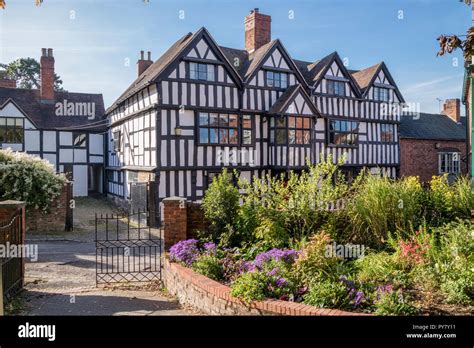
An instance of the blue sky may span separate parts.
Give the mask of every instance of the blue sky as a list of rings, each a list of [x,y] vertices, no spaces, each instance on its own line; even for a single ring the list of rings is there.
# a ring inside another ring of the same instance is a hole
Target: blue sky
[[[440,34],[464,34],[471,23],[471,13],[469,7],[455,0],[206,0],[149,0],[148,5],[141,0],[45,0],[41,7],[34,7],[34,0],[7,0],[7,9],[0,12],[0,62],[9,62],[22,56],[39,59],[41,47],[53,47],[56,60],[56,72],[62,77],[64,88],[70,91],[102,93],[108,107],[136,77],[136,62],[140,50],[152,50],[152,58],[157,59],[173,42],[186,33],[205,26],[220,45],[238,48],[244,47],[243,19],[253,7],[259,7],[261,12],[272,16],[272,38],[279,38],[293,58],[314,61],[336,50],[342,58],[348,58],[350,69],[359,69],[370,66],[380,61],[385,61],[407,102],[420,102],[422,112],[436,112],[440,109],[437,99],[460,98],[463,72],[462,53],[436,58],[438,47],[436,39]],[[291,10],[295,19],[288,18]]]

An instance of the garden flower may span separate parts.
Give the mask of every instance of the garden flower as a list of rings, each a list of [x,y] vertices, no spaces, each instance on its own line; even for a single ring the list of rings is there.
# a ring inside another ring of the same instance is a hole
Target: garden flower
[[[255,259],[254,264],[256,267],[261,268],[264,263],[272,260],[276,261],[293,262],[298,255],[298,251],[292,249],[284,250],[274,248],[266,252],[258,254]]]
[[[279,278],[276,280],[276,284],[278,287],[282,287],[288,284],[288,281],[284,278]]]
[[[183,263],[188,266],[191,266],[194,262],[199,256],[199,250],[197,246],[198,241],[194,239],[187,240],[181,241],[173,245],[170,249],[170,257],[171,261],[179,262]]]
[[[217,250],[217,247],[215,243],[211,242],[206,242],[208,243],[205,243],[203,247],[204,247],[205,253],[211,255],[215,255]]]
[[[274,276],[278,274],[280,270],[278,269],[280,268],[273,268],[269,273],[268,271],[267,276]]]

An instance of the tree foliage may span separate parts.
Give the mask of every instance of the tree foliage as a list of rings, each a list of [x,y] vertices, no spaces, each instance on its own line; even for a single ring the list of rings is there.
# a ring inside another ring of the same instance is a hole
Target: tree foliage
[[[6,5],[6,1],[4,0],[0,0],[0,8],[5,9]],[[35,2],[36,6],[40,6],[42,4],[43,0],[35,0]]]
[[[8,64],[0,64],[0,68],[5,70],[6,74],[17,81],[17,88],[34,89],[39,89],[41,84],[40,81],[40,63],[33,58],[20,58],[13,61]],[[56,74],[55,75],[54,88],[57,92],[63,90],[62,85],[62,81],[60,77]]]

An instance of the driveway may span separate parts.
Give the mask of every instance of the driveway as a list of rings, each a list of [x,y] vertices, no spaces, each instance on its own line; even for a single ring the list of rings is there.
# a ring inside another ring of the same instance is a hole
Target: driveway
[[[95,288],[95,249],[93,224],[95,212],[111,209],[106,201],[100,200],[94,200],[88,204],[90,199],[82,199],[77,209],[81,210],[79,217],[75,216],[75,232],[32,234],[27,237],[27,243],[38,245],[38,261],[26,263],[25,291],[21,295],[24,307],[20,314],[29,315],[188,315],[196,313],[189,309],[182,308],[175,299],[165,294],[158,283],[151,283],[140,286],[133,285],[111,286],[103,288]]]

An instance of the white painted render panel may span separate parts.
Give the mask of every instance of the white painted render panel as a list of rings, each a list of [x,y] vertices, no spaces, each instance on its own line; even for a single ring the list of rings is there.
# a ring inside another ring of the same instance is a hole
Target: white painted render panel
[[[103,135],[101,134],[90,134],[89,139],[89,153],[92,154],[103,155]]]
[[[87,169],[88,169],[87,165],[74,165],[73,168],[73,181],[74,179],[73,188],[73,195],[77,197],[78,196],[87,196],[88,194],[88,176]]]
[[[60,149],[59,156],[59,161],[62,163],[73,163],[73,150],[71,149]]]
[[[25,151],[40,151],[40,131],[32,130],[25,130]]]
[[[72,133],[70,132],[60,132],[60,146],[72,146]]]
[[[43,159],[47,160],[50,163],[56,168],[56,155],[52,154],[43,154]]]

